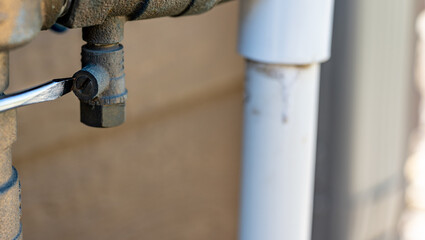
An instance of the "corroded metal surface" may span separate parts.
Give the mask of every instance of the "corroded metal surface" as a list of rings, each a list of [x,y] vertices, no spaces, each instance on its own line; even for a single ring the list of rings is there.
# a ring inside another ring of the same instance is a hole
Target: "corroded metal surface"
[[[50,28],[63,13],[67,10],[71,3],[71,0],[42,0],[41,3],[41,9],[43,21],[42,29],[44,30]]]
[[[103,67],[98,65],[87,65],[81,70],[74,74],[75,81],[73,89],[76,96],[82,101],[89,101],[97,97],[106,90],[109,84],[109,74],[107,70]]]
[[[180,13],[189,5],[191,0],[94,0],[75,0],[72,7],[67,15],[60,20],[61,23],[69,27],[75,28],[99,25],[103,23],[107,18],[117,16],[122,16],[127,18],[127,20],[132,20],[156,17],[176,15]]]
[[[185,11],[180,14],[183,15],[190,15],[203,13],[210,10],[218,4],[224,1],[220,0],[192,0],[190,5],[187,7]]]
[[[88,100],[87,102],[93,105],[106,105],[125,102],[126,97],[124,66],[124,55],[123,46],[119,44],[107,47],[98,49],[92,48],[88,45],[83,46],[82,51],[82,63],[83,67],[92,66],[100,66],[108,72],[107,86],[96,98]]]
[[[100,25],[111,18],[118,17],[123,17],[126,21],[154,18],[168,16],[177,16],[197,14],[202,13],[209,10],[221,2],[228,2],[225,0],[0,0],[0,30],[2,33],[0,37],[0,49],[9,49],[17,47],[30,41],[40,30],[44,30],[49,28],[57,21],[68,27],[75,28],[79,28]]]
[[[114,127],[122,124],[125,120],[125,103],[116,104],[108,105],[92,105],[81,101],[80,104],[81,118],[81,122],[87,125],[92,127],[105,128]]]
[[[16,47],[25,43],[32,39],[40,30],[42,25],[41,6],[40,0],[15,0],[11,1],[3,0],[0,3],[0,30],[2,34],[0,34],[0,48],[2,50]]]
[[[3,152],[3,150],[8,150],[11,146],[16,140],[16,112],[13,110],[2,113],[0,113],[0,127],[1,125],[0,132],[0,152]],[[9,159],[1,158],[2,165],[5,160],[6,162],[11,160]],[[8,156],[8,154],[2,154],[2,156]],[[10,173],[11,169],[7,169],[8,173]],[[1,176],[0,181],[4,180]],[[0,172],[4,173],[2,169]]]
[[[22,226],[20,220],[21,215],[20,204],[20,189],[17,171],[12,166],[11,149],[12,145],[16,140],[16,132],[17,128],[16,119],[16,110],[11,110],[6,112],[0,113],[0,191],[0,239],[22,239]],[[8,64],[3,64],[0,68],[1,75],[0,76],[0,81],[2,88],[0,89],[0,93],[4,91],[7,86],[8,70]],[[3,57],[8,55],[7,53],[3,53]]]
[[[107,19],[100,25],[89,27],[83,27],[83,40],[91,44],[100,45],[107,45],[120,43],[123,39],[124,33],[124,29],[125,17],[112,17]]]
[[[8,87],[9,83],[9,70],[8,72],[9,66],[9,52],[7,51],[0,51],[0,93],[2,92]]]
[[[2,50],[14,48],[26,43],[35,37],[41,29],[46,29],[55,23],[58,17],[66,10],[63,5],[70,2],[62,0],[0,0],[0,30],[2,34],[0,36],[0,49]]]
[[[12,174],[8,175],[8,179],[0,185],[0,239],[4,240],[9,239],[20,239],[22,236],[22,226],[20,220],[21,216],[20,201],[20,188],[17,171],[11,165],[7,166],[12,170]]]
[[[127,21],[154,18],[169,16],[177,16],[197,14],[202,13],[212,8],[222,2],[227,2],[224,0],[74,0],[73,6],[67,14],[59,20],[61,23],[69,27],[74,28],[92,26],[102,24],[107,18],[120,16],[125,17]]]
[[[190,4],[192,0],[145,0],[143,7],[140,11],[136,11],[129,16],[129,20],[136,20],[154,18],[159,17],[170,16],[174,16],[178,15],[184,11]]]
[[[125,87],[124,60],[124,55],[123,46],[119,44],[114,44],[101,47],[87,44],[82,47],[82,62],[83,70],[76,73],[76,75],[83,72],[93,72],[92,76],[98,77],[93,84],[89,84],[84,87],[91,87],[96,85],[103,86],[101,91],[96,92],[96,97],[92,99],[86,99],[81,93],[88,92],[84,89],[79,90],[75,86],[74,91],[81,101],[81,121],[87,125],[95,127],[111,127],[119,125],[123,123],[125,119],[125,103],[127,96],[127,91]],[[106,70],[106,75],[102,73]]]
[[[127,96],[127,91],[125,87],[124,60],[124,55],[123,46],[119,43],[123,37],[123,27],[125,18],[121,17],[108,18],[103,24],[91,27],[83,28],[83,37],[87,44],[82,47],[82,70],[73,75],[78,79],[74,85],[74,92],[80,100],[81,122],[89,126],[96,127],[113,127],[122,124],[125,119],[125,103]]]

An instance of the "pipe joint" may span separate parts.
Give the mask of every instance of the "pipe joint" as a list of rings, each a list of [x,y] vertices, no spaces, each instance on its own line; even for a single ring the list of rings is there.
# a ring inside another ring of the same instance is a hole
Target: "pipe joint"
[[[120,18],[113,18],[100,25],[83,29],[83,37],[87,44],[82,47],[82,70],[78,71],[74,76],[76,80],[74,84],[74,93],[80,99],[81,121],[88,126],[97,127],[113,127],[122,124],[125,120],[125,104],[127,97],[127,91],[125,87],[124,60],[124,53],[123,46],[117,42],[122,41],[124,19]]]

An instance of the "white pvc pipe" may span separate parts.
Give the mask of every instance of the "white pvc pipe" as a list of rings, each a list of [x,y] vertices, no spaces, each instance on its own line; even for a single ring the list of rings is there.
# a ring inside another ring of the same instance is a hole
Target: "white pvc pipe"
[[[302,65],[326,61],[330,56],[330,44],[333,10],[333,0],[240,0],[239,52],[246,58],[260,62],[269,63],[295,64]]]
[[[239,51],[247,59],[246,76],[246,99],[244,109],[244,128],[241,212],[239,238],[243,240],[308,240],[311,236],[317,121],[319,75],[320,63],[328,59],[330,55],[330,44],[333,0],[241,0]]]
[[[240,240],[307,240],[310,236],[314,179],[314,166],[316,139],[316,129],[318,89],[318,65],[312,65],[304,68],[278,65],[267,65],[251,62],[247,62],[247,71],[244,134],[243,157],[243,177]]]

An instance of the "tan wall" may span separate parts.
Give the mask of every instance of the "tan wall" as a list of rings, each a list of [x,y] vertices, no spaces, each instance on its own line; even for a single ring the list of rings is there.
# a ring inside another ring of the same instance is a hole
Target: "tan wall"
[[[112,129],[93,129],[79,123],[79,106],[77,98],[71,94],[57,101],[23,108],[18,111],[18,140],[14,148],[14,163],[20,174],[22,188],[24,239],[183,239],[236,239],[239,179],[242,97],[243,62],[236,52],[237,3],[228,3],[200,16],[169,18],[127,23],[125,36],[126,78],[129,95],[127,107],[127,121],[123,126]],[[28,45],[13,52],[11,58],[11,84],[9,91],[26,88],[56,78],[69,76],[79,69],[80,47],[83,43],[80,36],[80,30],[72,30],[63,35],[44,32]]]

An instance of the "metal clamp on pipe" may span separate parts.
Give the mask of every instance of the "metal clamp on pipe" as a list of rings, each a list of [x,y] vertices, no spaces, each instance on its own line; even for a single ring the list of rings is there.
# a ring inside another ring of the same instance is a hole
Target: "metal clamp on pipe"
[[[125,104],[127,96],[127,91],[125,87],[124,60],[123,46],[119,43],[123,37],[123,32],[124,18],[120,17],[115,17],[106,20],[103,24],[91,27],[83,28],[83,39],[88,43],[82,47],[82,69],[74,74],[74,92],[80,101],[81,122],[89,126],[105,128],[117,126],[121,124],[125,121]]]

